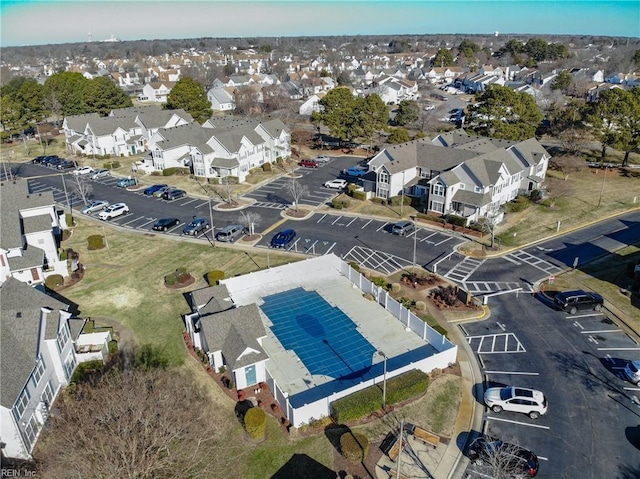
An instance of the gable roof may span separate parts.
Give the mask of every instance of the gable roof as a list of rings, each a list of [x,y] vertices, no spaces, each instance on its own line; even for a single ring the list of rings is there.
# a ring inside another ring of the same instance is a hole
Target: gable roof
[[[258,342],[258,338],[266,336],[260,310],[255,303],[230,309],[214,314],[207,315],[200,318],[201,329],[205,336],[210,351],[221,351],[228,366],[232,370],[246,366],[269,358]],[[246,353],[248,348],[257,352]]]
[[[40,338],[56,338],[60,317],[59,310],[67,311],[68,305],[51,297],[32,287],[10,276],[0,287],[0,302],[2,306],[0,313],[0,363],[2,367],[0,378],[0,404],[5,407],[11,408],[22,389],[36,363],[36,359],[39,352]],[[51,310],[43,325],[42,314],[42,308],[47,308]]]

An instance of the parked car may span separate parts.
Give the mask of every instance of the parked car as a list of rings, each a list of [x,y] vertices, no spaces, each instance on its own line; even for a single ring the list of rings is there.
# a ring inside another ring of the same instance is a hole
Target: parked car
[[[554,297],[554,303],[557,309],[571,314],[575,314],[579,311],[593,310],[600,311],[603,305],[603,297],[596,293],[592,293],[580,290],[561,292]]]
[[[321,165],[318,161],[311,159],[304,159],[299,162],[299,165],[304,167],[311,168],[317,168]]]
[[[77,165],[74,161],[68,160],[63,160],[61,161],[56,163],[55,165],[56,169],[61,170],[69,170],[73,169],[77,167]]]
[[[125,214],[129,212],[128,206],[124,203],[116,203],[107,207],[98,214],[98,218],[102,220],[106,220]]]
[[[180,223],[179,219],[175,218],[163,218],[156,221],[152,227],[153,230],[158,231],[166,231]]]
[[[640,387],[640,361],[628,361],[623,371],[628,380],[632,383],[639,387]]]
[[[509,387],[499,387],[489,388],[485,391],[484,398],[485,404],[495,413],[499,413],[505,411],[517,412],[529,415],[532,419],[536,419],[547,413],[548,403],[544,394],[540,391],[532,389],[508,386]]]
[[[90,166],[83,166],[76,169],[72,172],[70,172],[74,175],[78,176],[90,174],[94,172],[94,169]]]
[[[128,177],[130,178],[122,178],[117,181],[116,186],[118,187],[125,188],[127,187],[136,185],[137,183],[136,179],[134,178]]]
[[[164,187],[158,190],[153,193],[153,197],[160,198],[165,193],[163,192],[176,188],[172,186],[164,186]]]
[[[435,109],[435,106],[431,103],[429,102],[425,104],[424,109],[426,111],[430,111]]]
[[[177,189],[168,189],[170,190],[166,190],[162,195],[162,198],[169,201],[184,197],[185,197],[187,193],[186,192],[185,190]]]
[[[392,234],[403,236],[411,233],[415,231],[415,225],[410,221],[403,220],[405,221],[400,221],[394,224],[391,229]]]
[[[32,161],[33,164],[43,164],[45,161],[47,157],[48,156],[39,156],[35,158]]]
[[[353,177],[358,178],[363,177],[367,172],[368,171],[355,167],[351,167],[343,171],[343,174]]]
[[[276,248],[286,248],[294,239],[297,233],[292,229],[287,229],[277,233],[272,239],[271,242],[271,247]]]
[[[333,179],[335,180],[331,180],[324,183],[324,187],[332,189],[336,189],[341,190],[347,187],[348,183],[346,180],[342,179]]]
[[[164,184],[156,184],[148,187],[143,191],[144,195],[150,196],[159,191],[160,190],[166,190],[166,189],[168,185]]]
[[[59,162],[63,161],[64,160],[56,155],[49,155],[45,157],[44,158],[41,163],[42,164],[46,166],[50,166],[54,165]]]
[[[517,472],[524,474],[530,477],[535,477],[539,469],[539,461],[537,457],[534,453],[516,445],[504,442],[498,439],[485,436],[480,436],[473,441],[468,449],[468,455],[470,459],[474,464],[479,465],[497,463],[501,465],[503,470]]]
[[[325,155],[321,155],[314,158],[314,161],[321,163],[326,163],[330,161],[331,159],[331,158]]]
[[[209,223],[207,219],[199,217],[194,217],[190,223],[183,228],[183,234],[196,236],[200,232],[204,231],[209,228]]]
[[[93,181],[94,180],[101,178],[110,176],[110,174],[109,170],[102,168],[100,169],[94,170],[90,177]]]
[[[101,200],[92,200],[82,208],[81,211],[83,214],[87,214],[92,213],[97,211],[101,211],[105,208],[109,206],[109,202]]]
[[[247,233],[247,228],[242,225],[235,224],[226,226],[219,231],[216,235],[216,240],[223,242],[232,242],[241,236]]]

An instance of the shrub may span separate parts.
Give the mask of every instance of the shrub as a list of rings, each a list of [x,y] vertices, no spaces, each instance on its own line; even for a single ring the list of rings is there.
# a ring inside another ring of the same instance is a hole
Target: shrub
[[[263,437],[266,431],[266,425],[267,425],[265,412],[261,408],[253,407],[248,410],[244,418],[244,428],[251,438],[256,439]]]
[[[343,434],[340,438],[340,452],[345,459],[351,463],[355,464],[363,462],[367,456],[369,447],[369,442],[367,437],[363,434],[357,432],[349,431]]]
[[[332,416],[336,422],[341,424],[361,418],[370,414],[380,409],[382,405],[382,384],[378,384],[337,400],[332,403]],[[387,404],[393,404],[404,401],[423,393],[427,390],[429,378],[428,375],[419,370],[413,370],[393,378],[387,381]]]
[[[60,260],[66,260],[68,258],[68,254],[66,249],[63,249],[60,253]]]
[[[422,213],[417,213],[417,217],[425,220],[443,224],[446,223],[445,219],[441,217],[426,214]]]
[[[335,197],[332,201],[332,207],[336,209],[341,209],[350,207],[349,206],[349,201],[344,199],[336,198]]]
[[[160,368],[165,369],[169,365],[169,361],[165,354],[164,350],[158,346],[153,346],[149,344],[145,344],[135,354],[135,365],[147,370]]]
[[[543,195],[542,194],[541,190],[537,189],[535,189],[530,192],[529,197],[530,201],[537,202],[541,200]]]
[[[45,286],[50,289],[54,290],[64,284],[64,281],[62,275],[56,274],[48,276],[45,280]]]
[[[372,283],[377,286],[386,289],[389,287],[387,282],[384,278],[380,277],[374,277],[372,278],[371,279]]]
[[[179,267],[173,272],[169,274],[164,277],[165,285],[167,286],[171,286],[175,285],[179,283],[183,283],[187,282],[190,278],[190,274],[185,267]]]
[[[71,383],[79,383],[87,381],[93,377],[100,374],[102,372],[104,365],[102,360],[93,360],[78,364],[70,380]]]
[[[101,249],[105,247],[105,244],[104,237],[100,235],[91,235],[87,238],[88,244],[88,250],[97,250]]]
[[[447,222],[454,225],[462,227],[466,227],[467,223],[467,219],[463,217],[455,215],[448,215],[446,219]]]
[[[74,225],[74,221],[72,215],[70,214],[66,214],[65,217],[65,222],[67,227],[71,227]]]
[[[374,198],[371,198],[371,202],[380,204],[384,206],[388,205],[387,204],[387,200],[383,198],[376,197],[372,197]]]
[[[64,241],[68,239],[71,235],[71,231],[67,229],[66,229],[62,231],[62,236],[61,241]]]
[[[355,199],[364,201],[365,199],[366,201],[366,194],[364,191],[356,190],[352,190],[351,192],[351,196]]]
[[[164,277],[164,281],[166,286],[174,286],[177,282],[178,280],[175,274],[173,273],[169,274]]]
[[[407,205],[411,205],[411,201],[412,201],[411,197],[400,195],[401,196],[397,196],[391,197],[389,201],[392,206],[399,206],[402,204]]]
[[[406,308],[407,309],[411,309],[414,305],[415,307],[415,300],[405,297],[403,297],[398,300],[402,306]]]
[[[278,164],[282,164],[284,160],[283,159],[281,156],[278,156],[276,159],[276,163]]]
[[[362,296],[366,299],[370,301],[374,301],[375,298],[370,293],[366,293]]]
[[[207,283],[211,286],[219,284],[220,280],[224,279],[225,275],[224,271],[218,270],[212,270],[206,274],[206,279]]]
[[[113,354],[118,351],[118,341],[114,339],[112,339],[108,344],[108,350],[109,354]]]
[[[397,293],[401,291],[401,285],[398,283],[395,283],[391,284],[391,289],[392,293]]]
[[[426,303],[423,301],[417,301],[415,304],[415,306],[416,310],[420,311],[424,311],[426,308]]]
[[[169,168],[165,168],[162,172],[163,177],[164,176],[181,175],[187,175],[191,172],[189,168],[171,167]]]
[[[271,163],[264,163],[262,166],[262,170],[265,172],[271,172],[272,170],[272,168]]]
[[[351,268],[358,272],[362,271],[361,270],[360,265],[357,263],[352,261],[348,263]]]

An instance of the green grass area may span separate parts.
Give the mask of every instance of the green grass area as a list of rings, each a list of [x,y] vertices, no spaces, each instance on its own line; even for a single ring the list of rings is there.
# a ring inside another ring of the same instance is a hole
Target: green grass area
[[[246,479],[260,479],[271,477],[291,459],[294,454],[304,454],[327,467],[332,468],[333,447],[324,434],[320,433],[316,435],[296,440],[287,436],[283,429],[274,418],[268,417],[266,440],[255,448],[248,459],[246,475]],[[294,477],[305,477],[305,471],[298,471],[299,475]]]
[[[183,292],[206,286],[204,275],[210,270],[221,269],[229,277],[265,268],[268,264],[266,255],[251,252],[247,253],[222,247],[187,241],[177,241],[158,235],[148,234],[144,235],[112,230],[79,217],[71,238],[62,244],[62,248],[71,248],[80,253],[80,261],[86,268],[85,276],[79,283],[63,290],[61,294],[78,304],[83,316],[112,318],[131,329],[138,343],[147,343],[161,346],[172,362],[178,364],[182,362],[185,353],[181,333],[184,328],[180,315],[190,311],[183,296]],[[196,282],[184,290],[172,290],[164,286],[163,277],[179,267],[185,267],[196,278]],[[91,251],[87,250],[87,237],[92,234],[106,234],[108,248]],[[293,261],[292,257],[272,252],[269,259],[272,267]]]

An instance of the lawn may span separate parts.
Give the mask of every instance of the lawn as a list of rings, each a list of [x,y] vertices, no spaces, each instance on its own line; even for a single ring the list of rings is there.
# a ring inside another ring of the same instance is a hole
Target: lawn
[[[184,290],[172,290],[164,286],[163,277],[179,267],[186,267],[197,281],[186,290],[191,290],[206,286],[204,276],[209,270],[221,269],[229,277],[264,268],[268,264],[266,255],[252,252],[248,253],[192,241],[178,241],[160,235],[132,233],[114,230],[83,218],[78,218],[71,237],[62,243],[62,248],[71,248],[80,253],[80,261],[86,268],[84,278],[78,283],[61,291],[62,295],[79,304],[82,316],[107,317],[120,322],[131,329],[138,343],[149,343],[161,346],[173,363],[182,363],[185,353],[182,341],[183,324],[180,315],[188,312],[188,306],[183,296]],[[95,251],[87,251],[87,237],[93,234],[106,235],[108,248]],[[291,257],[274,252],[270,254],[270,264],[274,266],[292,261]]]

